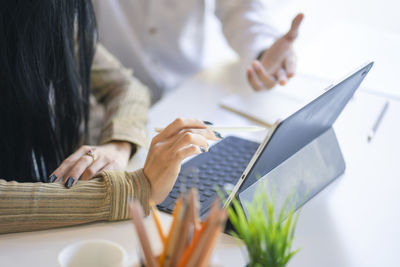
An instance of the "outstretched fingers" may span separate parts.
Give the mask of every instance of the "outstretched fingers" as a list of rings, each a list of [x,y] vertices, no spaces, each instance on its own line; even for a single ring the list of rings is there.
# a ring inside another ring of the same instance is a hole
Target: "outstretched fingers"
[[[289,31],[285,34],[284,39],[285,37],[288,41],[292,42],[297,38],[298,34],[299,27],[304,17],[304,14],[300,13],[296,15],[296,16],[292,21],[291,27]]]

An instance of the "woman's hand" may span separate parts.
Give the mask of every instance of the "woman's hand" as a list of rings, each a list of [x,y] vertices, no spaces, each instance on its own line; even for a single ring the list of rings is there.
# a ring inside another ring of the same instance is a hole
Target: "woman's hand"
[[[50,177],[50,182],[62,180],[66,187],[70,187],[79,180],[87,180],[92,178],[97,173],[103,170],[123,170],[127,166],[133,145],[127,142],[121,142],[115,141],[99,146],[82,146],[75,152],[65,159],[62,163],[53,173]]]
[[[210,130],[206,124],[198,120],[192,119],[177,119],[156,136],[153,138],[146,160],[144,167],[144,173],[150,182],[152,191],[152,199],[157,203],[162,202],[171,190],[176,180],[181,168],[181,164],[182,160],[192,155],[201,153],[208,150],[207,140],[219,140],[219,138]]]

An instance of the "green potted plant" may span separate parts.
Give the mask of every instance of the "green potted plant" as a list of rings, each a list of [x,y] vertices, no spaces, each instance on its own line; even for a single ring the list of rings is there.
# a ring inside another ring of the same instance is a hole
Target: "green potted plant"
[[[231,234],[243,240],[247,248],[249,260],[248,267],[256,267],[260,266],[267,267],[279,267],[286,266],[289,261],[299,250],[292,250],[291,246],[294,238],[295,229],[299,215],[295,215],[294,205],[289,205],[288,198],[285,203],[277,213],[275,203],[275,198],[270,199],[265,192],[265,190],[259,190],[255,195],[251,203],[245,203],[248,212],[246,216],[240,203],[235,199],[232,204],[228,209],[229,220],[237,232],[231,231]]]

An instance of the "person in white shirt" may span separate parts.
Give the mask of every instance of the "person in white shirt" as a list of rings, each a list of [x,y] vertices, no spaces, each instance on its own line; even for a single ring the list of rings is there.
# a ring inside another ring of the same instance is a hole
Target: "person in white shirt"
[[[153,103],[162,96],[163,91],[173,89],[186,78],[204,67],[204,48],[206,32],[205,22],[207,17],[214,14],[221,22],[223,33],[229,45],[237,52],[243,64],[247,66],[247,78],[252,87],[256,90],[274,87],[276,83],[285,84],[289,78],[294,75],[295,67],[295,57],[291,48],[304,14],[297,15],[292,22],[292,26],[288,33],[279,38],[276,30],[267,23],[266,7],[263,0],[104,0],[94,1],[99,28],[100,40],[125,66],[134,70],[134,75],[151,89]]]

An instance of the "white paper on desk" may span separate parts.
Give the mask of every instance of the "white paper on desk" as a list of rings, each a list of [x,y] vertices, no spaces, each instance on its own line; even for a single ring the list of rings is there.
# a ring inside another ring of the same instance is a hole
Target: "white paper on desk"
[[[240,94],[235,94],[222,99],[219,104],[221,107],[238,114],[263,125],[269,127],[274,124],[277,120],[282,120],[289,116],[299,109],[314,98],[322,93],[329,83],[324,80],[304,75],[298,75],[285,86],[275,88],[271,90],[259,92],[244,92]]]
[[[270,92],[253,93],[249,93],[237,95],[233,95],[225,98],[220,102],[220,106],[230,111],[234,112],[251,120],[253,120],[268,127],[274,124],[276,120],[280,119],[282,120],[302,106],[303,101],[280,92],[268,91]]]

